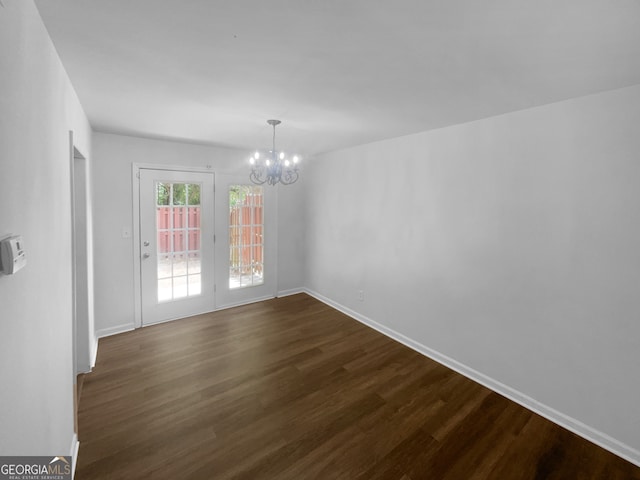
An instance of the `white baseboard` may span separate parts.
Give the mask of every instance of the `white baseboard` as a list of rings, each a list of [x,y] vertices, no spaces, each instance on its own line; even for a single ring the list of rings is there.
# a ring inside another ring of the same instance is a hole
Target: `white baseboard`
[[[563,413],[524,394],[445,355],[409,338],[390,328],[383,325],[308,288],[304,288],[303,291],[320,301],[416,351],[507,398],[599,446],[623,458],[640,467],[640,451]]]
[[[99,337],[95,336],[94,341],[94,346],[93,351],[92,351],[90,360],[91,362],[91,368],[92,370],[95,366],[97,358],[98,351]]]
[[[79,449],[79,443],[78,438],[76,433],[74,433],[72,438],[70,450],[70,455],[72,459],[72,478],[76,477],[75,476],[75,472],[76,468]]]
[[[250,301],[243,301],[237,302],[221,305],[216,305],[215,311],[223,310],[249,304],[261,302],[267,300],[273,299],[275,297],[272,295],[265,296],[249,300]]]
[[[96,330],[96,335],[97,339],[106,337],[134,330],[136,327],[132,324],[126,324],[122,325]],[[273,299],[273,294],[260,297],[247,301],[242,301],[216,306],[214,311],[222,310],[235,307],[263,301]],[[155,325],[189,317],[179,316],[181,317],[172,318],[151,324],[142,326]],[[296,293],[303,293],[305,290],[301,288],[299,289],[287,291],[289,295]],[[212,313],[209,311],[196,313],[189,316],[194,316],[207,313]],[[96,348],[96,355],[93,360],[95,367],[95,359],[97,356],[97,345]]]
[[[295,288],[293,289],[289,289],[277,292],[277,297],[284,297],[306,292],[304,288]]]
[[[96,330],[96,335],[97,339],[129,331],[134,330],[134,324],[126,324],[122,325]],[[97,353],[97,346],[96,348],[96,355]]]

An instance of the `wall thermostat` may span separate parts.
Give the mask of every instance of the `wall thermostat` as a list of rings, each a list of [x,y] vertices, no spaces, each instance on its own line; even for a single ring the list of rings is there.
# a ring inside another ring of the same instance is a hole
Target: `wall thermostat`
[[[14,274],[26,265],[26,258],[24,250],[22,237],[18,235],[16,236],[11,236],[0,240],[0,259],[2,268],[2,272],[8,275]]]

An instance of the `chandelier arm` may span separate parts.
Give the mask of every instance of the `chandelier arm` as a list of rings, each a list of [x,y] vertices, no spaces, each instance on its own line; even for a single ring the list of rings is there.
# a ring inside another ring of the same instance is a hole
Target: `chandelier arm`
[[[284,153],[276,151],[275,139],[276,135],[276,126],[282,122],[279,120],[271,119],[266,122],[273,127],[272,140],[272,149],[270,157],[266,153],[264,162],[256,155],[255,160],[250,160],[253,166],[249,178],[254,184],[261,185],[266,183],[274,186],[280,183],[284,185],[288,185],[296,182],[299,178],[298,167],[294,164],[298,162],[298,156],[293,157],[294,166],[291,166],[290,161],[286,159]]]
[[[268,175],[264,165],[257,165],[252,168],[249,178],[255,184],[260,185],[264,184],[267,180]]]
[[[285,171],[283,176],[280,178],[280,182],[284,185],[289,185],[294,183],[298,180],[299,176],[298,171],[297,169],[293,170],[287,170]]]
[[[250,179],[254,184],[261,185],[265,183],[266,183],[267,179],[261,180],[262,176],[261,174],[257,174],[255,170],[250,173]]]

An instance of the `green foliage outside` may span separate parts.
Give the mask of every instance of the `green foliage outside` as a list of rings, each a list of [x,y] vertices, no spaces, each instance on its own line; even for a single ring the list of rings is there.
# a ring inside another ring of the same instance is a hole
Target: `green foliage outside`
[[[169,183],[157,183],[157,205],[200,205],[200,195],[201,187],[199,184]],[[173,202],[170,203],[171,196],[173,196]]]
[[[157,201],[157,205],[169,205],[170,189],[171,188],[170,184],[164,183],[159,183],[156,185]]]
[[[182,205],[200,205],[200,197],[201,187],[199,184],[169,183],[158,182],[156,187],[157,205],[161,206],[165,206],[173,205],[177,206]],[[262,196],[262,187],[258,186],[244,185],[231,185],[229,191],[229,196],[230,208],[247,205],[248,196]]]
[[[258,196],[262,195],[262,187],[258,186],[242,185],[233,185],[229,187],[229,201],[230,209],[247,204],[247,196],[252,195]]]

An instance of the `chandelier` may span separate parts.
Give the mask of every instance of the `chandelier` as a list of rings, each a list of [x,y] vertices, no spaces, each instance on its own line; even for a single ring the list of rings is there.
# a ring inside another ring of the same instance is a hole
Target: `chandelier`
[[[260,185],[267,183],[270,185],[275,185],[279,183],[286,185],[296,182],[299,178],[297,165],[299,161],[299,157],[295,154],[290,160],[285,153],[277,151],[275,145],[275,129],[282,121],[271,119],[266,122],[273,127],[273,142],[271,150],[264,152],[257,151],[251,156],[249,161],[251,166],[250,180],[254,183]]]

